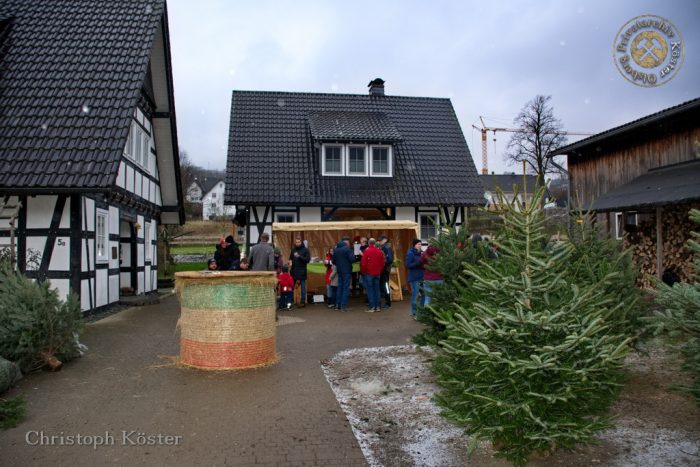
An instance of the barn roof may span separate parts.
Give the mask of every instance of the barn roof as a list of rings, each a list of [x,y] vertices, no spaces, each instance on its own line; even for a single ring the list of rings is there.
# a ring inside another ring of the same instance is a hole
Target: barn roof
[[[165,0],[78,0],[66,1],[44,0],[3,0],[0,4],[0,185],[3,190],[47,191],[70,190],[101,191],[114,185],[132,119],[146,77],[155,36],[161,24],[165,6]]]
[[[697,125],[698,118],[700,118],[700,97],[698,97],[613,128],[583,139],[553,151],[551,155],[590,156],[595,156],[614,149],[622,145],[639,143],[641,139],[653,138],[677,131],[689,125]]]
[[[450,99],[377,95],[326,94],[279,92],[234,91],[232,98],[225,198],[227,204],[320,205],[343,206],[458,205],[476,205],[483,203],[483,189]],[[382,142],[391,143],[394,149],[394,177],[337,177],[322,176],[317,151],[323,141],[370,143]]]
[[[618,211],[651,208],[672,204],[683,203],[700,200],[700,159],[649,170],[646,174],[638,177],[629,182],[602,195],[595,201],[592,207],[594,211]]]

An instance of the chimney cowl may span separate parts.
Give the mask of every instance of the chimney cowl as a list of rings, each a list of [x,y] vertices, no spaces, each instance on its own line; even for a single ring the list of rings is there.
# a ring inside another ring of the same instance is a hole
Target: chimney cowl
[[[373,96],[384,96],[384,85],[385,81],[380,78],[376,78],[368,83],[369,90],[369,94]]]

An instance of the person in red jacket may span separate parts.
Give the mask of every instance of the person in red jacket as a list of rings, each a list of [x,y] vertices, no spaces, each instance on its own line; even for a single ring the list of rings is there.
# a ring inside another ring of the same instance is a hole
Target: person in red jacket
[[[278,277],[278,285],[280,293],[280,297],[278,307],[278,309],[290,309],[292,305],[293,300],[294,280],[289,273],[289,267],[285,264],[282,268],[282,273]]]
[[[385,258],[384,254],[376,245],[376,239],[370,238],[368,242],[369,246],[363,253],[360,266],[360,270],[363,275],[363,283],[367,291],[368,301],[368,307],[367,312],[376,312],[380,311],[380,297],[379,280],[385,265]]]
[[[433,259],[440,251],[437,247],[430,245],[421,255],[420,262],[424,267],[424,273],[423,282],[424,290],[426,295],[424,305],[427,306],[430,304],[431,289],[437,284],[444,284],[444,277],[439,271],[435,270],[431,263]]]

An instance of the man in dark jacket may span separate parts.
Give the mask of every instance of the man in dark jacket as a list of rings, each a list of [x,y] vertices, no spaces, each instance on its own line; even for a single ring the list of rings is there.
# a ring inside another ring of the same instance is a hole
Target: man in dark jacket
[[[422,288],[424,272],[423,265],[420,261],[420,259],[422,252],[422,243],[420,239],[413,239],[411,248],[408,249],[405,262],[408,273],[408,280],[411,290],[411,315],[416,318],[418,294]],[[421,300],[420,306],[424,306],[425,298],[425,293],[422,293]]]
[[[393,250],[390,243],[385,235],[381,235],[378,239],[385,257],[385,263],[384,270],[380,277],[380,288],[381,294],[384,298],[385,303],[382,308],[387,309],[391,307],[391,293],[389,281],[390,274],[394,258]]]
[[[350,247],[349,238],[343,237],[336,247],[332,257],[332,263],[336,266],[338,278],[338,294],[335,308],[343,312],[348,311],[348,301],[352,270],[352,264],[355,259],[353,251]]]
[[[226,237],[223,243],[217,246],[214,258],[216,261],[216,269],[224,271],[233,269],[237,265],[240,258],[240,251],[232,236],[230,235]]]
[[[308,249],[304,244],[300,236],[295,238],[295,243],[290,253],[289,259],[290,269],[290,273],[295,282],[295,286],[299,284],[301,291],[300,307],[304,307],[306,303],[306,292],[307,266],[310,261],[310,254]]]
[[[251,271],[275,271],[274,262],[274,248],[268,243],[270,238],[268,232],[263,232],[260,237],[260,242],[252,247],[249,252],[248,259]]]

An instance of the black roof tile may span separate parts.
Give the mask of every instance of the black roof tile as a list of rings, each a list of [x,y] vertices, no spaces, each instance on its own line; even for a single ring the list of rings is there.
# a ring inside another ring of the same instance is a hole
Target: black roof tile
[[[414,97],[245,91],[234,91],[232,99],[225,199],[227,204],[261,204],[367,206],[434,205],[480,205],[483,201],[483,189],[454,110],[449,99]],[[316,149],[320,140],[392,143],[394,154],[394,174],[392,178],[372,177],[321,177]]]
[[[150,51],[164,11],[164,0],[76,0],[66,1],[44,0],[1,0],[0,5],[0,188],[42,189],[63,188],[104,190],[114,184],[118,166],[127,137],[132,114],[136,106],[149,63]]]

